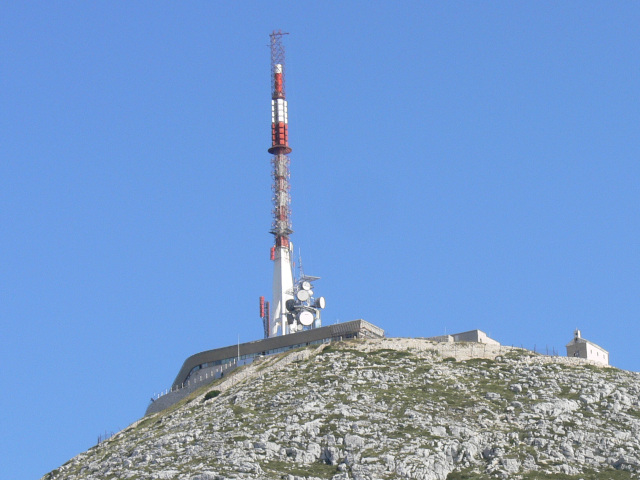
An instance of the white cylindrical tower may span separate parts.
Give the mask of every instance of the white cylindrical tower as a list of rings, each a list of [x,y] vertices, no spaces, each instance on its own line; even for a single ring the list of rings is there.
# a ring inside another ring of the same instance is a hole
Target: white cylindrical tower
[[[273,318],[271,330],[269,336],[283,335],[295,331],[297,327],[296,323],[289,324],[287,317],[287,311],[286,304],[287,300],[293,299],[293,276],[291,259],[292,255],[291,249],[287,247],[276,247],[274,253],[273,297]]]

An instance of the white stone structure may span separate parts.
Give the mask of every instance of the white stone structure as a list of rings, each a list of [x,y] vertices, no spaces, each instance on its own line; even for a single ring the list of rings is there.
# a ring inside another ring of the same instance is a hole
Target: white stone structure
[[[427,338],[427,340],[438,342],[450,343],[463,342],[469,342],[486,344],[491,345],[500,345],[499,342],[489,337],[485,332],[476,329],[476,330],[469,331],[455,334],[438,336]]]
[[[606,365],[609,365],[609,352],[597,345],[581,337],[581,333],[579,329],[576,329],[574,333],[574,337],[572,341],[566,345],[567,356],[581,358],[589,360]]]

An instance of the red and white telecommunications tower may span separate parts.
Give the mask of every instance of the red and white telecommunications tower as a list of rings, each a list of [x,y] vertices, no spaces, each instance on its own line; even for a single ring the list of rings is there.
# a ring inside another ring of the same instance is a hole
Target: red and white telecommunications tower
[[[288,142],[288,108],[285,89],[285,52],[281,37],[287,34],[276,30],[270,36],[271,64],[271,91],[272,95],[271,106],[272,117],[271,131],[272,143],[268,151],[273,155],[272,161],[273,218],[271,232],[276,239],[271,249],[271,259],[274,263],[273,290],[273,305],[271,313],[269,302],[264,302],[264,296],[260,301],[260,313],[264,325],[265,337],[269,337],[291,333],[301,330],[305,327],[320,326],[319,308],[324,308],[325,302],[321,296],[317,301],[313,299],[310,282],[320,278],[303,276],[294,285],[293,264],[292,260],[293,246],[288,236],[292,233],[290,214],[290,161],[287,155],[292,151]],[[299,293],[301,289],[308,293]]]

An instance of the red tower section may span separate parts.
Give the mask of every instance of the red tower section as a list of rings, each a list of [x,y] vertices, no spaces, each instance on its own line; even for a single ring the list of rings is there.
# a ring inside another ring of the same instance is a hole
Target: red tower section
[[[290,175],[289,167],[290,161],[287,155],[292,151],[288,142],[288,107],[286,99],[285,82],[285,52],[281,37],[287,34],[280,31],[274,31],[270,36],[272,92],[272,144],[268,151],[274,155],[272,159],[273,173],[273,219],[271,232],[275,237],[274,247],[289,247],[289,236],[292,232],[290,216],[290,185],[289,181]]]

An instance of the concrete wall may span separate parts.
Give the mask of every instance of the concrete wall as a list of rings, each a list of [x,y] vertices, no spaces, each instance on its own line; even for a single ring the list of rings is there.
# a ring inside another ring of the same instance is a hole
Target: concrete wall
[[[220,360],[231,359],[239,356],[252,355],[287,347],[294,345],[303,345],[326,339],[339,340],[355,335],[359,337],[384,337],[384,330],[361,319],[285,335],[278,336],[246,343],[219,348],[198,353],[187,358],[181,368],[173,383],[172,388],[178,388],[188,379],[195,367]]]
[[[496,341],[487,336],[485,332],[478,330],[471,330],[473,331],[464,332],[452,335],[454,339],[454,342],[471,342],[487,344],[495,345],[499,345],[499,342]]]
[[[162,395],[157,396],[148,407],[145,413],[147,415],[161,411],[176,403],[203,386],[210,384],[236,368],[237,364],[235,362],[223,366],[219,366],[202,369],[195,375],[181,388],[174,388],[170,391]]]
[[[328,344],[323,344],[312,351],[306,350],[295,352],[288,352],[278,355],[259,358],[258,361],[252,362],[247,368],[234,372],[235,366],[227,368],[224,372],[224,380],[216,385],[215,389],[223,392],[232,386],[257,374],[262,376],[276,369],[281,369],[294,362],[305,360],[316,354],[326,347]],[[194,391],[206,385],[213,383],[219,375],[215,378],[212,376],[206,377],[200,381],[189,382],[185,387],[168,393],[160,397],[149,405],[146,411],[145,416],[159,412],[173,405],[189,395]]]
[[[458,342],[465,342],[480,343],[490,345],[500,345],[500,343],[492,339],[484,332],[476,329],[474,330],[455,334],[430,337],[426,340],[437,342],[451,343]]]
[[[259,357],[250,355],[266,354],[273,349],[306,344],[327,340],[337,341],[349,338],[378,338],[384,336],[384,330],[361,319],[296,333],[221,348],[198,353],[188,358],[183,365],[170,390],[161,395],[156,396],[147,409],[146,415],[160,411],[174,404],[184,398],[195,390],[216,380],[224,373],[240,366],[249,364]],[[194,370],[194,367],[218,360],[226,360],[222,364]],[[250,357],[237,360],[238,355]]]
[[[410,350],[419,355],[436,355],[442,358],[452,357],[459,361],[480,358],[494,359],[512,352],[526,353],[532,354],[521,358],[529,364],[542,364],[555,363],[569,365],[601,365],[597,362],[577,357],[550,356],[535,353],[522,348],[490,344],[466,343],[452,343],[434,342],[428,339],[410,338],[386,338],[370,340],[360,346],[363,351],[369,351],[373,352],[380,349]]]
[[[484,332],[478,330],[478,341],[479,343],[495,345],[499,345],[501,344],[497,341],[491,338]]]
[[[429,337],[428,340],[441,343],[453,343],[455,338],[451,335],[443,335],[441,336]]]

